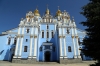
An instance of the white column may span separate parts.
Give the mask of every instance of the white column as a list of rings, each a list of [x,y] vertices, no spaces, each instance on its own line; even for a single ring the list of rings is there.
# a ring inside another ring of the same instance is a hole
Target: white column
[[[35,38],[35,49],[34,56],[37,56],[37,38]]]
[[[80,53],[78,41],[78,36],[76,28],[75,29],[76,38],[77,50],[78,54],[78,58],[81,58]]]
[[[17,39],[17,43],[15,49],[15,54],[14,58],[18,58],[15,56],[17,56],[18,48],[19,41],[19,37]],[[18,32],[18,36],[20,33],[21,28],[19,26]]]
[[[67,58],[66,49],[66,45],[65,36],[65,32],[64,28],[62,28],[63,30],[63,35],[64,47],[64,58]]]
[[[32,44],[33,40],[32,42],[33,38],[33,37],[30,37],[30,46],[29,57],[30,59],[32,56]],[[33,32],[33,28],[32,26],[31,35],[32,36]]]
[[[61,28],[59,28],[59,34],[60,46],[59,45],[60,53],[60,58],[63,58],[62,55],[63,57],[62,52],[62,36],[61,32],[62,32]]]
[[[64,37],[64,58],[67,58],[66,49],[66,42]]]
[[[60,38],[60,55],[61,57],[59,58],[63,58],[62,55],[63,57],[62,52],[62,41],[60,36],[59,40]]]
[[[72,38],[74,50],[74,58],[77,58],[76,53],[76,48],[74,38],[73,27],[72,30]]]
[[[36,37],[34,39],[34,55],[36,58],[37,54],[37,38],[38,34],[37,36],[38,30],[37,26],[35,29],[35,35]]]
[[[22,34],[20,46],[19,57],[17,58],[21,58],[22,48],[23,41],[24,33],[24,26],[22,29]]]

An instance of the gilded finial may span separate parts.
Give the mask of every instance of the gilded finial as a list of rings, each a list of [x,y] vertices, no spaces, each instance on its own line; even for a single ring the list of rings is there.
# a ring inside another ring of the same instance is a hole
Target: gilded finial
[[[74,22],[74,17],[72,15],[72,22]]]
[[[48,8],[48,3],[47,5],[47,10]]]
[[[36,7],[36,10],[38,10],[38,4]]]
[[[66,10],[63,11],[66,12]]]
[[[58,11],[56,12],[56,16],[61,16],[62,14],[59,8],[59,5],[58,7]]]
[[[50,12],[48,8],[48,6],[47,4],[47,9],[45,13],[46,14],[50,14]]]
[[[34,12],[35,17],[36,16],[40,16],[39,12],[37,8],[37,6],[35,11]]]
[[[24,18],[21,18],[21,22],[23,19]]]
[[[58,5],[58,9],[59,11],[59,7]]]

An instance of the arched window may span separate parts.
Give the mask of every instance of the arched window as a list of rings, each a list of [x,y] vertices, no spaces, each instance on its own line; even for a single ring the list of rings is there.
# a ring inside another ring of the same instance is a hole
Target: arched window
[[[47,38],[49,38],[49,32],[47,32]]]
[[[48,23],[47,25],[47,29],[49,29]]]
[[[44,38],[44,31],[42,31],[42,38]]]
[[[8,45],[10,45],[11,39],[12,38],[8,38]]]
[[[26,42],[28,42],[28,39],[26,39]]]
[[[53,39],[54,35],[53,30],[51,33],[51,36]]]
[[[27,33],[29,33],[29,29],[27,29]]]
[[[68,52],[73,52],[71,50],[71,46],[68,46]]]
[[[24,52],[27,52],[27,46],[24,46]]]
[[[67,30],[67,34],[69,34],[70,33],[68,29]]]
[[[17,42],[17,38],[14,38],[14,44],[18,43]]]

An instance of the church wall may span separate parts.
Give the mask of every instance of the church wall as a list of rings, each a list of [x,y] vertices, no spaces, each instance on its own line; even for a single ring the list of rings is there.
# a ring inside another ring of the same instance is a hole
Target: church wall
[[[40,31],[44,30],[44,38],[42,38],[40,34],[39,39],[39,45],[38,50],[44,41],[45,42],[48,40],[48,41],[53,43],[53,46],[57,47],[56,44],[56,35],[55,32],[56,33],[55,29],[55,25],[54,24],[50,24],[48,25],[49,27],[48,32],[49,30],[49,37],[47,40],[46,36],[47,28],[46,30],[47,25],[45,24],[46,25],[42,24],[44,25],[41,24],[41,29],[40,27],[41,30]],[[52,50],[52,60],[57,60],[57,50],[56,52],[57,48],[54,53]],[[39,59],[42,60],[43,58],[43,56],[44,54],[42,50],[41,52],[38,53],[42,55],[39,55]],[[54,34],[54,37],[52,39],[51,35],[51,31],[53,30]]]
[[[20,57],[24,58],[27,58],[29,53],[30,45],[30,36],[28,35],[24,35],[24,37],[22,47],[22,56]],[[24,46],[27,46],[27,52],[24,52]],[[26,39],[28,39],[27,41],[26,43]]]
[[[0,42],[1,40],[0,45],[0,60],[11,60],[11,59],[12,53],[13,55],[12,48],[16,47],[15,46],[13,42],[15,42],[12,40],[14,40],[13,36],[14,37],[16,36],[13,34],[9,36],[11,36],[12,37],[9,45],[8,44],[8,39],[9,35],[6,35],[0,36]]]
[[[73,43],[71,35],[68,35],[67,33],[66,40],[66,45],[67,57],[69,58],[73,58],[74,54]],[[71,52],[68,51],[68,46],[72,47],[71,48]]]

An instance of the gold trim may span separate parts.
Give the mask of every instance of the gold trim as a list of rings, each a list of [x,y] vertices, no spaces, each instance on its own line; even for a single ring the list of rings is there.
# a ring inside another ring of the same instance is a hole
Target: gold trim
[[[62,36],[59,36],[59,38],[62,38]]]
[[[26,18],[29,18],[29,16],[26,16]]]
[[[64,38],[65,38],[65,36],[61,36]]]
[[[78,36],[75,36],[75,38],[78,38]]]
[[[21,39],[22,38],[25,36],[21,35]]]
[[[34,38],[37,38],[37,36],[34,36]]]
[[[74,36],[71,37],[74,38]]]
[[[30,38],[33,38],[32,34],[31,36],[30,34]]]

